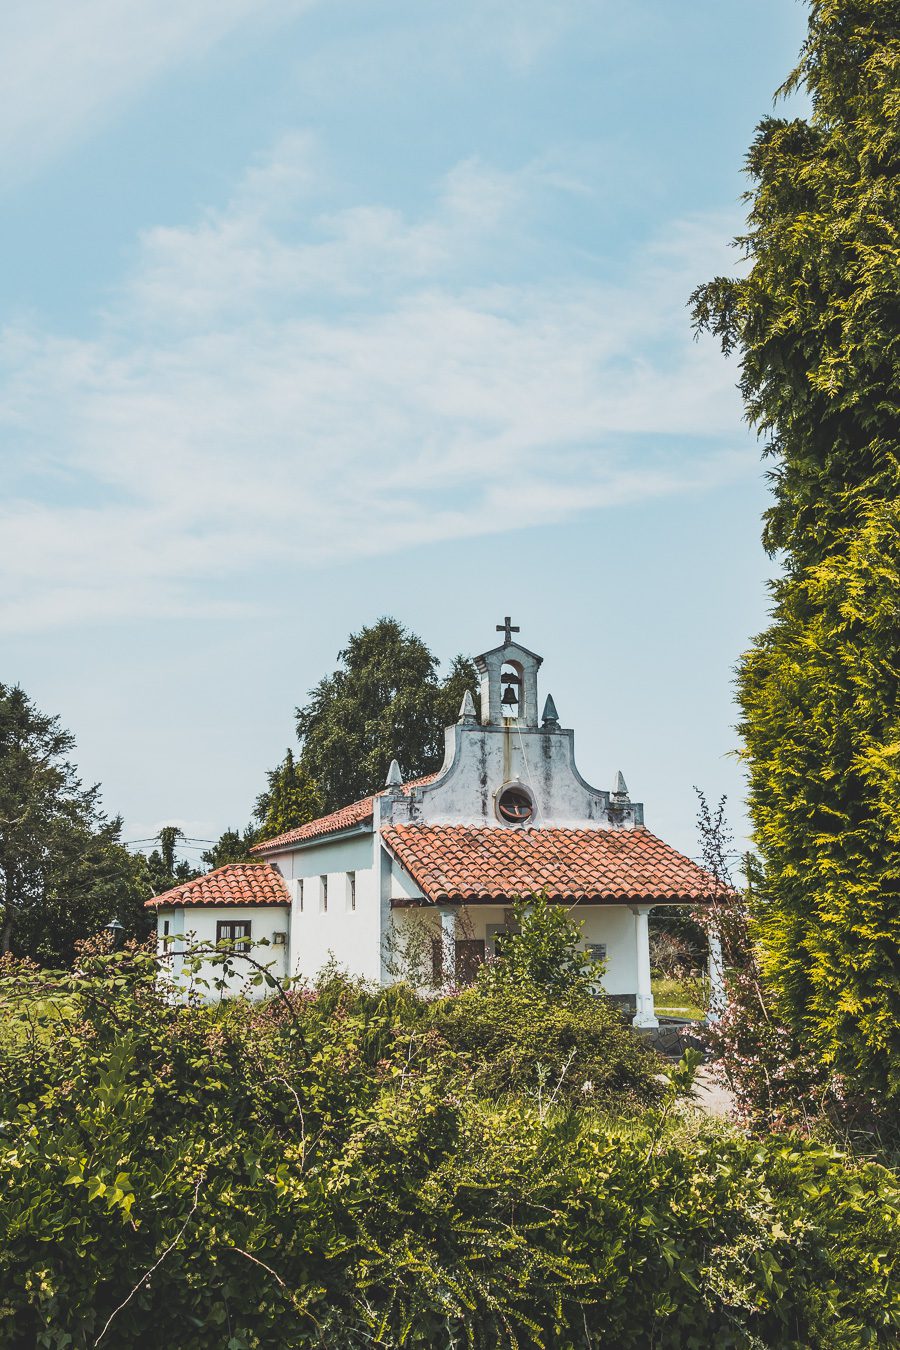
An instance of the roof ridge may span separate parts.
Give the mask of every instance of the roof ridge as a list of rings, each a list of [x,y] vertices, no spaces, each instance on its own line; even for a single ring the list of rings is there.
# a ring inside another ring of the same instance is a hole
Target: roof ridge
[[[330,833],[363,822],[374,814],[374,800],[387,794],[390,789],[382,788],[292,829],[253,845],[251,852],[268,851],[279,846]],[[420,776],[402,784],[401,790],[405,792],[433,781],[439,776],[439,770],[431,774]],[[330,828],[320,828],[345,815],[349,817]]]

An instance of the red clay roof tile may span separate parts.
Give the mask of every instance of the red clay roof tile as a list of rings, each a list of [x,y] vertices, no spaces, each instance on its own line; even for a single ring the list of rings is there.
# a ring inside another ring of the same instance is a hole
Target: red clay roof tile
[[[253,846],[251,852],[264,852],[342,830],[373,819],[375,796],[385,795],[383,791],[341,808],[336,811]],[[432,782],[438,774],[431,774],[407,782],[402,785],[402,790],[406,795],[412,788]]]
[[[568,901],[708,901],[717,891],[714,877],[643,828],[625,829],[583,829],[537,828],[529,830],[451,826],[421,826],[400,824],[385,830],[382,838],[430,901],[499,901],[544,890],[551,898]]]
[[[156,908],[174,906],[245,906],[290,905],[290,897],[284,880],[276,868],[264,861],[227,864],[145,902],[145,907]]]

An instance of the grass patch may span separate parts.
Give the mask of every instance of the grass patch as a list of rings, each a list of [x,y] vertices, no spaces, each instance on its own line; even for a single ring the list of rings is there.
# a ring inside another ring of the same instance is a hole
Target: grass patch
[[[700,1020],[706,1016],[706,992],[703,980],[690,978],[679,980],[661,977],[652,979],[652,989],[657,1015],[663,1015]]]

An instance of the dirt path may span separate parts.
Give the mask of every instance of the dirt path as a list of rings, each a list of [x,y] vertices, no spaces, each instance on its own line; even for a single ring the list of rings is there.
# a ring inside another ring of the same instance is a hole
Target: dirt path
[[[729,1118],[733,1109],[734,1101],[732,1094],[714,1081],[712,1071],[709,1065],[701,1065],[696,1074],[694,1085],[693,1097],[697,1107],[709,1116],[720,1118]]]

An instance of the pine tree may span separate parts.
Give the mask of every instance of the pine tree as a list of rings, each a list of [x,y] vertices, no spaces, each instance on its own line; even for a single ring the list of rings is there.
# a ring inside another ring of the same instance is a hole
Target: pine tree
[[[772,622],[743,660],[738,678],[752,815],[765,871],[755,908],[763,969],[778,1009],[797,1038],[862,1089],[886,1100],[900,1093],[900,445],[900,0],[811,0],[808,41],[784,91],[806,88],[813,102],[809,118],[763,120],[748,156],[750,229],[740,242],[751,267],[742,279],[718,278],[693,295],[695,321],[741,355],[741,385],[748,417],[766,439],[774,501],[766,517],[764,543],[784,564],[773,588]]]
[[[289,747],[281,764],[267,773],[267,789],[257,798],[254,813],[260,824],[260,838],[271,838],[294,829],[321,815],[324,809],[322,795],[315,781],[310,777],[303,764],[297,762]]]
[[[176,854],[178,842],[185,838],[181,829],[173,824],[161,827],[157,836],[159,847],[149,854],[146,861],[152,889],[154,895],[160,895],[199,876],[200,872],[186,859],[178,860]]]

